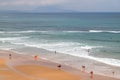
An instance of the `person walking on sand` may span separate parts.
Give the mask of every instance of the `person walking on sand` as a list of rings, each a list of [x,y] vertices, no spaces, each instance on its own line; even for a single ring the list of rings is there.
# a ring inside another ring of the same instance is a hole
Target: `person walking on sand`
[[[12,54],[10,52],[9,57],[9,59],[12,59]]]
[[[82,66],[82,72],[85,72],[85,66]]]
[[[39,60],[38,59],[38,55],[35,55],[34,58],[35,61]]]
[[[114,77],[115,72],[113,71],[112,73]]]
[[[60,64],[57,66],[59,70],[60,70],[60,69],[62,66]]]
[[[55,53],[56,55],[56,50]]]
[[[90,74],[90,78],[93,79],[93,71],[91,71]]]

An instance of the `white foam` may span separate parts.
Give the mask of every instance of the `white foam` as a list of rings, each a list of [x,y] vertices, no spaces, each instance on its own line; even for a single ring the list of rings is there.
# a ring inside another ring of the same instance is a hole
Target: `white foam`
[[[63,31],[61,32],[70,33],[84,33],[88,31]]]
[[[120,33],[120,31],[116,31],[104,30],[96,30],[82,31],[46,31],[32,30],[28,30],[24,31],[0,31],[1,34],[4,33],[17,34],[30,33],[37,33],[35,32],[40,33],[57,33],[55,32],[60,33],[89,33],[87,32],[94,33],[100,33],[104,32],[111,33]]]
[[[84,56],[88,56],[89,55],[87,51],[89,49],[91,49],[96,48],[101,46],[90,46],[86,45],[86,46],[82,44],[75,42],[64,42],[50,43],[38,43],[24,42],[15,42],[11,44],[21,45],[24,45],[28,47],[33,47],[42,48],[52,51],[56,51],[62,53],[69,54],[73,54],[78,56],[79,55]]]
[[[23,39],[30,38],[28,37],[7,37],[5,38],[0,38],[0,41],[13,41],[14,39],[14,41]]]
[[[41,32],[45,32],[43,31],[39,31],[31,30],[27,30],[25,31],[1,31],[0,33],[12,33],[10,34],[14,33],[12,34],[16,33],[20,33],[18,34],[23,33],[28,33]]]
[[[6,48],[0,47],[0,49],[5,50],[11,50],[13,48]]]
[[[114,31],[102,30],[89,30],[89,32],[96,33],[104,32],[111,33],[120,33],[120,31]]]
[[[79,43],[67,42],[51,43],[38,43],[40,44],[36,43],[34,43],[28,42],[30,43],[24,42],[17,42],[12,44],[23,45],[30,47],[33,47],[42,48],[52,51],[56,51],[62,53],[71,55],[75,56],[82,57],[90,59],[101,62],[107,64],[115,66],[120,66],[120,60],[109,58],[101,58],[90,56],[89,57],[89,53],[85,50],[96,48],[101,47],[103,46],[90,46],[86,45],[86,46],[82,44]]]
[[[92,46],[84,45],[86,46],[81,46],[82,49],[86,49],[86,50],[95,48],[99,48],[103,46]]]
[[[0,33],[4,33],[4,31],[0,31]]]
[[[108,58],[100,58],[89,56],[87,58],[101,62],[106,64],[116,66],[120,67],[120,60],[116,59]]]
[[[89,30],[89,32],[97,32],[95,33],[100,32],[104,32],[101,30]]]
[[[115,33],[120,33],[120,31],[108,31],[106,32]]]

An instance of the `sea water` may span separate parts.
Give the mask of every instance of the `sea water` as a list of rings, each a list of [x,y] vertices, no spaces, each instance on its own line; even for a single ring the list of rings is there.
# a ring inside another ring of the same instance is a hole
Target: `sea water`
[[[73,55],[71,56],[83,57],[91,59],[115,66],[120,66],[120,13],[1,13],[0,16],[0,49],[6,49],[8,50],[17,48],[28,47],[33,47],[46,49],[51,51],[55,51],[66,54]]]

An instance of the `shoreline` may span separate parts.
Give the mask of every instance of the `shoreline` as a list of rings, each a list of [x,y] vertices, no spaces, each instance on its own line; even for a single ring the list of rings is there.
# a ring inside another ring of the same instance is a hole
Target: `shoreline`
[[[37,54],[39,55],[38,53],[40,53],[41,54],[41,52],[43,52],[43,53],[50,53],[50,54],[53,54],[56,53],[56,51],[51,51],[51,50],[48,50],[43,48],[37,48],[37,47],[22,47],[22,48],[10,49],[16,52],[19,53],[20,50],[20,55],[22,51],[23,54],[26,54],[26,53],[29,54],[30,53],[30,54],[36,54],[34,53],[33,52],[32,53],[27,51],[28,50],[32,49],[32,50],[37,50]],[[100,63],[105,64],[110,66],[113,66],[113,67],[120,67],[120,65],[115,65],[119,62],[117,62],[115,64],[111,64],[109,62],[108,63],[107,62],[103,62],[103,60],[98,60],[98,59],[101,59],[101,57],[99,58],[98,56],[97,58],[94,57],[93,56],[84,56],[82,55],[83,56],[73,55],[73,54],[69,54],[67,53],[67,54],[66,53],[58,52],[57,53],[59,53],[59,54],[63,54],[63,55],[69,55],[69,56],[73,56],[73,57],[79,57],[79,58],[88,59],[88,60],[92,60]],[[112,59],[112,58],[110,58],[111,59],[114,60],[112,62],[114,61],[115,62],[115,60],[118,60],[118,59]],[[104,58],[108,60],[109,58]],[[22,50],[24,50],[23,52]],[[24,49],[27,49],[27,50]],[[39,50],[39,51],[38,51]],[[42,51],[41,51],[42,50]],[[36,51],[35,52],[36,52]]]
[[[57,51],[56,55],[54,52],[46,50],[47,49],[43,49],[31,47],[25,47],[27,48],[23,48],[14,50],[12,51],[16,51],[20,53],[21,55],[21,53],[24,54],[36,55],[41,56],[39,57],[45,60],[50,60],[48,61],[56,63],[61,64],[75,68],[79,70],[81,70],[81,66],[84,65],[86,66],[86,72],[88,72],[88,74],[91,70],[95,72],[95,74],[106,76],[117,78],[119,78],[120,80],[120,70],[119,72],[120,67],[118,67],[106,64],[93,60],[81,57],[80,59],[80,57],[72,56],[68,54],[58,53]],[[113,77],[112,72],[115,72],[115,74]]]
[[[55,69],[57,68],[53,68],[49,66],[47,66],[48,65],[52,65],[53,63],[48,64],[49,63],[50,62],[46,61],[47,63],[43,63],[46,64],[47,64],[45,67],[45,65],[44,66],[38,63],[38,61],[34,61],[33,57],[32,56],[17,54],[10,51],[8,51],[0,50],[0,80],[17,80],[15,79],[20,80],[49,80],[47,79],[51,80],[67,80],[65,79],[71,80],[75,80],[73,79],[80,80],[81,78],[79,76],[71,73],[65,72],[61,70]],[[9,60],[9,56],[7,55],[12,54],[12,58],[10,59]],[[62,76],[63,76],[63,78],[59,78]],[[35,74],[32,73],[34,72]],[[39,74],[38,76],[36,75]],[[53,75],[56,74],[55,76]],[[39,69],[39,73],[38,71]],[[58,79],[57,78],[58,76]]]
[[[77,75],[82,75],[86,76],[87,74],[87,78],[89,74],[88,73],[89,72],[91,71],[87,70],[86,71],[87,73],[83,74],[80,69],[82,68],[76,68],[73,66],[67,65],[62,62],[63,63],[59,62],[57,63],[53,61],[57,59],[51,60],[50,61],[50,57],[49,58],[47,57],[49,59],[45,60],[45,56],[46,56],[45,54],[41,54],[43,55],[39,55],[40,60],[39,58],[40,62],[42,61],[42,64],[38,64],[41,65],[46,66],[51,68],[55,68],[57,67],[52,65],[62,64],[64,68],[63,71],[65,71],[71,73],[71,72]],[[18,56],[22,56],[23,57],[25,55],[25,58],[27,55],[29,61],[30,57],[32,57],[31,53],[29,56],[29,54],[20,54],[15,52],[14,53],[12,49],[12,52],[12,53],[16,55],[18,58]],[[113,80],[113,79],[117,80],[117,78],[120,79],[120,78],[111,76],[102,75],[98,74],[95,72],[95,76],[99,76],[98,77],[100,76],[110,78],[109,80],[112,79]],[[15,65],[19,64],[17,65],[22,65],[22,63],[16,61],[15,64]],[[99,63],[99,66],[103,65],[102,66],[107,65],[105,64]],[[32,61],[32,64],[35,64],[33,63],[35,62],[30,60],[30,65]],[[29,63],[24,63],[24,65],[29,65]],[[99,69],[101,68],[97,68],[97,69],[101,70],[104,68]],[[11,52],[11,51],[7,51],[8,53]],[[43,53],[44,51],[43,49],[43,52],[41,48],[41,50]],[[51,55],[49,54],[46,55],[49,56]],[[58,57],[59,55],[58,54],[60,53],[57,53]],[[48,53],[50,53],[49,50]],[[11,64],[14,65],[14,63]],[[46,62],[48,64],[45,64]],[[22,53],[24,52],[19,52]],[[69,57],[71,56],[66,56]],[[86,60],[87,61],[90,59]],[[1,53],[1,49],[0,51]],[[3,51],[5,51],[4,49]],[[35,55],[34,53],[33,55]],[[53,55],[55,55],[54,53]],[[53,59],[52,57],[51,59]],[[45,63],[43,63],[44,61]],[[107,66],[109,66],[108,64]],[[71,69],[68,69],[69,68]]]
[[[57,53],[55,54],[54,52],[46,50],[47,49],[43,49],[31,47],[27,47],[23,48],[17,50],[13,50],[24,54],[37,55],[39,55],[41,58],[49,60],[52,62],[59,63],[69,66],[70,66],[77,69],[81,70],[81,66],[84,65],[87,67],[86,70],[88,72],[90,72],[92,68],[93,72],[94,70],[96,74],[100,75],[113,77],[113,74],[112,76],[112,71],[115,71],[116,73],[116,75],[114,77],[119,78],[120,78],[120,71],[118,71],[120,68],[120,67],[113,66],[106,64],[93,60],[81,57],[72,56],[68,54]]]

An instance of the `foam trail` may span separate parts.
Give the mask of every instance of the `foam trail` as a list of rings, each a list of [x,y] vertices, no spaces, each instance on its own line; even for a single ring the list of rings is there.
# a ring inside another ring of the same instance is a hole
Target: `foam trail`
[[[114,31],[102,30],[89,30],[89,32],[96,33],[100,33],[104,32],[109,33],[120,33],[120,31]]]
[[[46,31],[32,30],[27,30],[25,31],[6,31],[8,32],[4,31],[0,31],[0,34],[6,33],[9,34],[9,33],[12,34],[19,34],[32,33],[53,33],[53,34],[57,32],[58,33],[100,33],[104,32],[109,33],[120,33],[120,31],[116,31],[102,30],[95,30],[81,31]]]
[[[19,40],[28,38],[30,37],[8,37],[6,38],[0,38],[0,41],[6,41]]]
[[[52,51],[56,51],[61,53],[68,54],[73,56],[82,57],[90,59],[101,62],[107,64],[116,66],[120,66],[120,60],[109,58],[101,58],[90,56],[89,55],[87,51],[89,49],[98,48],[99,47],[103,47],[101,46],[90,46],[86,45],[86,46],[82,44],[78,43],[74,43],[70,42],[71,43],[67,42],[69,43],[60,42],[62,43],[57,43],[43,44],[44,43],[39,44],[31,43],[13,43],[19,45],[24,45],[29,47],[33,47],[42,48]],[[80,45],[82,46],[79,46]]]
[[[24,31],[0,31],[0,33],[9,33],[13,34],[18,33],[20,34],[25,33],[30,33],[43,32],[49,32],[47,31],[43,31],[31,30],[28,30]]]

